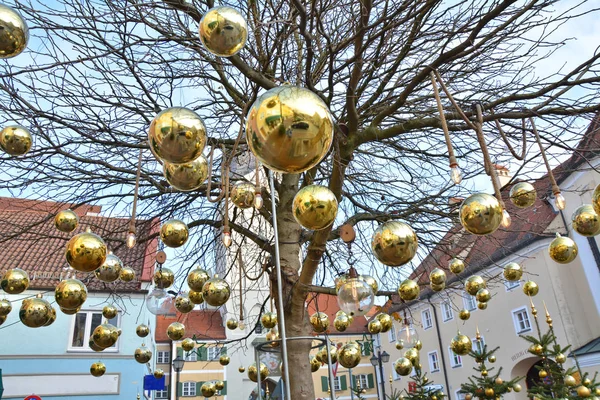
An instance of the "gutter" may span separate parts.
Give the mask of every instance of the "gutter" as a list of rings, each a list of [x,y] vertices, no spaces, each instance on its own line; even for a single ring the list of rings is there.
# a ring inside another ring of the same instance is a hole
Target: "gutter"
[[[433,311],[433,315],[434,317],[437,336],[440,349],[440,353],[442,370],[444,375],[444,379],[446,386],[447,395],[450,396],[450,387],[447,373],[446,372],[446,367],[445,352],[442,341],[441,337],[441,333],[439,327],[439,322],[435,306],[431,301],[428,301]]]

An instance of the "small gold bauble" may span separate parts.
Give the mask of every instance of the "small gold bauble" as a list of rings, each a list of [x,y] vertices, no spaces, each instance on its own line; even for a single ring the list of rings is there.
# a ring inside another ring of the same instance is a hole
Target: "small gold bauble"
[[[80,310],[80,308],[71,309],[67,309],[65,308],[59,307],[60,311],[64,314],[67,315],[72,315],[77,314]]]
[[[6,271],[0,283],[0,287],[8,294],[19,294],[26,290],[29,286],[29,278],[27,272],[22,269],[18,268],[14,268]]]
[[[562,364],[566,362],[566,356],[562,353],[560,353],[556,355],[555,360],[557,363]]]
[[[126,282],[130,282],[134,280],[135,278],[135,271],[130,267],[123,267],[121,270],[119,277],[121,281]]]
[[[426,383],[430,380],[426,377],[424,377],[423,380],[424,383]]]
[[[235,184],[231,190],[230,198],[232,203],[241,209],[245,209],[253,207],[256,189],[255,185],[245,182],[240,182]]]
[[[114,282],[119,278],[122,267],[122,263],[120,259],[116,255],[112,254],[108,254],[105,261],[99,268],[94,271],[95,276],[100,280],[104,282]]]
[[[13,156],[19,156],[24,155],[31,149],[32,143],[32,138],[30,133],[26,128],[16,125],[18,126],[10,126],[5,128],[0,131],[0,149],[6,153]],[[2,41],[2,31],[0,31],[0,46]],[[2,8],[0,8],[0,18],[2,17]],[[0,28],[2,25],[2,21],[0,20]],[[0,47],[0,54],[2,53],[2,49]]]
[[[483,377],[487,377],[488,375],[488,371],[484,369],[485,370],[481,370],[481,374]]]
[[[338,209],[338,204],[336,196],[329,188],[319,185],[308,185],[298,191],[293,200],[292,207],[293,216],[298,223],[305,228],[311,230],[322,230],[332,225],[336,217]]]
[[[95,377],[100,377],[104,375],[106,371],[106,367],[104,363],[100,362],[96,362],[91,365],[90,370],[91,375]]]
[[[560,264],[567,264],[573,261],[577,257],[578,251],[578,246],[573,240],[568,237],[564,237],[557,234],[557,237],[549,244],[548,250],[550,257],[556,262]]]
[[[160,232],[160,236],[162,241],[167,247],[176,248],[183,246],[187,242],[189,235],[189,231],[187,226],[182,220],[173,219],[164,223],[161,228]]]
[[[461,309],[459,313],[459,318],[464,321],[468,320],[470,317],[470,311],[465,309]]]
[[[377,320],[381,323],[381,333],[385,333],[389,331],[393,328],[393,321],[391,316],[385,313],[380,313],[376,315]]]
[[[407,376],[412,372],[413,366],[412,362],[408,359],[404,357],[400,357],[393,365],[394,369],[398,375],[403,376]]]
[[[488,361],[491,363],[495,363],[496,361],[496,356],[492,355],[488,357]]]
[[[206,158],[201,155],[199,157],[189,162],[179,164],[165,161],[163,164],[163,174],[168,183],[174,188],[183,192],[198,190],[206,180],[208,176],[208,164]]]
[[[472,275],[466,280],[465,285],[465,291],[472,296],[476,296],[477,292],[481,289],[485,288],[486,287],[486,283],[484,279],[480,276],[478,275]]]
[[[201,386],[200,391],[202,394],[202,396],[206,398],[214,396],[217,391],[215,383],[216,382],[210,381],[206,382],[204,382]]]
[[[487,309],[488,303],[484,303],[481,302],[477,303],[477,305],[478,309],[483,310]]]
[[[496,394],[495,393],[493,388],[486,388],[485,391],[485,395],[488,397],[492,397]]]
[[[190,338],[184,338],[181,344],[182,349],[187,352],[189,352],[193,350],[196,344],[194,340]]]
[[[188,313],[192,311],[195,305],[190,299],[187,295],[178,295],[175,300],[175,307],[179,312],[184,313]]]
[[[173,322],[168,326],[167,330],[167,334],[170,339],[174,341],[180,340],[180,339],[184,337],[185,333],[185,325],[179,322]]]
[[[431,289],[435,292],[439,292],[445,289],[446,285],[445,283],[439,284],[439,285],[431,283],[430,284]]]
[[[185,108],[177,107],[172,107],[164,110],[157,114],[151,123],[149,129],[148,137],[150,148],[154,155],[159,159],[168,162],[178,164],[188,163],[200,157],[205,146],[206,142],[206,129],[202,120],[194,111]]]
[[[520,384],[516,383],[517,384],[514,384],[512,388],[513,388],[514,391],[518,393],[519,392],[523,389],[522,388]]]
[[[267,312],[261,316],[261,322],[263,326],[267,329],[270,329],[274,328],[277,324],[277,314],[272,312]]]
[[[572,223],[573,229],[581,235],[589,237],[597,235],[600,231],[600,218],[594,209],[592,205],[582,205],[576,209],[572,215]]]
[[[476,294],[476,300],[479,302],[484,303],[488,302],[491,298],[491,294],[488,289],[484,288],[481,288]]]
[[[350,320],[346,314],[342,312],[342,314],[336,316],[334,320],[334,325],[335,329],[339,332],[344,332],[348,328],[350,324]]]
[[[238,325],[238,321],[235,319],[231,318],[227,320],[226,325],[228,329],[233,330],[237,329]]]
[[[221,390],[223,390],[225,386],[225,383],[223,381],[217,380],[219,381],[215,381],[215,386],[218,391]]]
[[[137,362],[143,364],[149,362],[152,357],[152,352],[147,348],[143,345],[142,346],[142,347],[136,349],[134,353],[134,357]]]
[[[595,392],[594,390],[594,394],[597,396],[600,396],[600,387],[596,387]]]
[[[332,365],[333,365],[338,362],[338,358],[339,356],[337,348],[332,345],[330,348],[330,353],[328,359],[327,351],[327,347],[325,346],[322,347],[317,354],[317,359],[321,361],[324,365],[329,363],[329,358],[331,358],[331,361]]]
[[[455,274],[459,274],[463,272],[465,268],[465,264],[464,264],[463,260],[459,259],[455,257],[450,260],[449,265],[448,267],[451,272]]]
[[[529,348],[529,352],[535,355],[541,355],[543,352],[543,347],[539,344],[532,344]]]
[[[504,269],[503,274],[506,280],[511,281],[516,281],[520,280],[523,274],[523,269],[518,263],[512,262],[508,264],[504,267]]]
[[[153,376],[157,379],[161,379],[164,375],[164,371],[162,369],[158,368],[153,372]]]
[[[247,40],[248,32],[247,24],[243,16],[236,9],[225,6],[213,7],[203,15],[199,25],[199,35],[202,42],[206,49],[211,53],[217,56],[224,57],[228,57],[232,56],[241,50],[245,45]]]
[[[542,379],[547,377],[548,375],[547,371],[545,370],[540,370],[538,373],[539,377]]]
[[[58,230],[62,232],[69,233],[76,229],[79,223],[79,219],[76,213],[69,209],[65,210],[58,212],[54,219],[55,226]]]
[[[19,313],[19,318],[24,325],[31,328],[38,328],[46,325],[52,317],[52,308],[49,302],[41,298],[31,298],[23,300]]]
[[[0,316],[6,316],[10,313],[12,309],[12,305],[11,302],[6,299],[2,299],[1,301],[0,299]]]
[[[162,289],[166,289],[173,285],[175,278],[174,273],[170,269],[163,267],[155,270],[153,277],[153,281],[156,287]]]
[[[478,235],[486,235],[495,232],[501,224],[503,216],[503,210],[497,199],[493,196],[483,193],[478,193],[470,196],[464,200],[460,207],[459,216],[462,226],[470,233]]]
[[[97,352],[101,352],[105,349],[104,348],[99,346],[95,344],[92,337],[90,337],[88,343],[89,347],[94,351]]]
[[[410,226],[404,223],[396,221],[388,221],[380,226],[373,234],[371,246],[373,252],[378,260],[384,264],[390,266],[400,266],[405,264],[412,260],[418,248],[418,239],[416,234]]]
[[[201,291],[205,283],[210,279],[210,276],[206,270],[200,268],[196,268],[189,273],[187,277],[187,282],[190,289],[194,291]]]
[[[369,333],[373,334],[377,334],[381,332],[382,326],[382,325],[379,320],[375,319],[368,322],[368,329]]]
[[[226,355],[221,355],[219,359],[219,363],[224,366],[228,365],[230,362],[230,357]]]
[[[586,398],[591,396],[591,390],[587,387],[582,385],[578,387],[577,388],[577,394],[579,397],[583,397]]]
[[[417,340],[414,345],[414,348],[417,350],[421,350],[422,348],[422,342],[419,340]]]
[[[311,372],[317,372],[320,368],[322,364],[316,357],[312,356],[311,355],[310,360]]]
[[[377,280],[373,277],[369,275],[359,275],[358,279],[366,283],[370,286],[371,286],[373,293],[375,294],[377,293],[379,288]]]
[[[107,257],[107,248],[105,243],[101,237],[90,232],[86,232],[75,235],[67,243],[65,256],[67,261],[71,267],[80,272],[91,272],[103,265]]]
[[[136,327],[136,332],[137,336],[142,337],[142,338],[147,336],[150,332],[150,328],[146,325],[145,324],[141,324]]]
[[[527,182],[519,182],[512,186],[509,195],[511,201],[516,207],[521,208],[525,208],[529,207],[534,204],[537,196],[534,186]]]
[[[411,348],[404,352],[404,357],[411,361],[412,365],[414,366],[418,366],[419,362],[419,352],[416,348]]]
[[[245,371],[245,367],[241,366],[238,368],[238,370],[240,373],[244,373]]]
[[[471,351],[472,347],[472,341],[468,336],[458,333],[452,340],[450,346],[453,352],[458,355],[462,356],[466,355]]]
[[[357,366],[360,362],[362,355],[361,348],[355,343],[348,343],[341,348],[338,352],[338,360],[341,365],[345,368],[353,368]]]
[[[329,327],[329,319],[327,315],[328,314],[326,314],[322,312],[315,312],[310,318],[310,323],[314,331],[318,333],[322,333],[326,331]]]
[[[429,276],[430,283],[436,285],[440,285],[445,283],[446,281],[446,272],[439,268],[434,268],[431,272]]]
[[[210,305],[217,307],[222,305],[226,303],[230,296],[230,288],[226,281],[215,276],[215,277],[209,280],[204,284],[202,293],[205,302]]]
[[[108,305],[103,307],[102,313],[103,317],[109,320],[115,318],[118,314],[118,309],[113,305]]]
[[[204,299],[202,291],[197,291],[191,290],[188,292],[188,296],[191,301],[196,305],[201,304],[204,302]]]
[[[464,399],[467,400],[472,400],[472,394],[468,393],[466,395],[465,393]]]
[[[591,380],[589,378],[585,378],[584,380],[583,378],[582,384],[587,387],[589,387],[591,384]]]
[[[347,274],[343,274],[335,278],[335,282],[336,294],[337,294],[342,286],[346,283],[349,278],[349,275]]]
[[[539,286],[533,281],[526,281],[523,287],[523,291],[526,295],[530,296],[534,296],[538,294],[539,290]]]
[[[92,338],[95,344],[100,347],[107,348],[113,346],[117,341],[120,335],[121,331],[113,325],[107,323],[97,326],[94,330],[92,334]]]
[[[87,299],[87,288],[82,282],[76,279],[65,279],[59,283],[55,289],[55,298],[56,302],[61,308],[74,309],[81,307]]]
[[[259,373],[257,370],[256,363],[253,363],[248,369],[248,377],[251,381],[256,382],[257,382],[258,374]],[[260,380],[261,382],[265,380],[268,376],[269,375],[269,371],[267,367],[264,363],[260,362]]]
[[[5,59],[14,57],[20,54],[27,46],[29,38],[28,26],[19,12],[5,5],[0,5],[0,57]]]
[[[395,345],[396,349],[399,350],[403,349],[404,348],[404,344],[403,340],[398,340]]]
[[[570,375],[566,375],[564,378],[564,382],[566,386],[573,387],[577,384],[577,383],[576,379],[572,376]]]
[[[409,301],[417,299],[419,295],[420,291],[419,285],[415,281],[410,279],[405,279],[401,284],[398,290],[399,295],[401,299],[405,301]]]

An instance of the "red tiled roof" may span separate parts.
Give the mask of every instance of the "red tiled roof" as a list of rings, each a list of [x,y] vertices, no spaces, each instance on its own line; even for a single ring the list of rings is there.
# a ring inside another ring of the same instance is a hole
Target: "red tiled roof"
[[[373,307],[367,316],[354,317],[353,323],[343,332],[337,332],[333,326],[333,322],[335,318],[335,314],[340,310],[337,300],[337,296],[333,295],[319,293],[314,295],[307,300],[307,311],[309,316],[318,311],[326,313],[328,315],[330,323],[329,335],[336,335],[359,334],[368,333],[367,326],[369,319],[369,315],[377,313],[377,309]]]
[[[183,323],[186,328],[186,337],[191,337],[195,336],[198,340],[208,339],[215,340],[219,340],[226,339],[225,328],[219,310],[195,310],[189,313],[185,314],[178,313],[174,316],[156,316],[156,327],[155,338],[156,342],[170,342],[171,340],[167,335],[167,329],[170,324],[177,321]]]
[[[0,274],[8,269],[18,267],[28,272],[30,279],[30,289],[53,289],[69,268],[64,255],[67,241],[74,235],[84,231],[88,226],[105,240],[109,249],[123,261],[124,265],[132,267],[136,273],[136,279],[128,283],[117,281],[116,286],[99,281],[91,274],[78,272],[76,276],[85,282],[90,291],[140,291],[141,281],[148,281],[151,276],[157,245],[156,232],[159,228],[159,220],[137,220],[136,227],[139,243],[132,250],[125,247],[125,239],[128,232],[128,219],[103,217],[99,215],[101,206],[76,205],[46,201],[39,201],[11,198],[0,198]],[[54,217],[56,213],[69,207],[81,217],[79,225],[73,233],[61,233],[54,226]],[[148,236],[154,239],[144,241]]]

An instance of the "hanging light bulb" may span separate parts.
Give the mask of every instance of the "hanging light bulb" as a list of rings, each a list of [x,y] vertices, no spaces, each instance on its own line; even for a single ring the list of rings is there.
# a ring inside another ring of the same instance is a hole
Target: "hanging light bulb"
[[[246,325],[244,321],[240,321],[238,325],[238,328],[243,331],[244,330],[246,329]]]
[[[374,294],[371,286],[367,283],[358,279],[358,275],[355,269],[351,268],[348,279],[345,284],[341,286],[338,292],[338,304],[341,310],[350,316],[361,316],[367,314],[374,304]]]
[[[508,228],[511,224],[512,221],[510,216],[508,212],[505,210],[503,210],[502,217],[501,225],[505,228]]]
[[[128,248],[133,248],[136,244],[136,236],[134,232],[129,232],[126,239],[126,244]]]
[[[462,173],[458,165],[452,165],[450,175],[453,182],[457,185],[461,183],[462,179]]]
[[[555,194],[555,200],[554,200],[556,208],[557,208],[560,210],[564,210],[566,206],[566,200],[562,194],[560,193],[562,192],[558,192],[556,193]]]
[[[263,205],[263,199],[261,193],[260,193],[257,188],[254,199],[254,207],[257,209],[261,209]]]
[[[406,347],[411,348],[415,346],[419,340],[417,332],[414,328],[407,323],[401,331],[400,330],[399,339]]]
[[[222,237],[222,242],[225,247],[229,248],[232,244],[232,240],[231,233],[227,231],[224,231]]]
[[[169,313],[173,307],[173,302],[171,297],[167,295],[166,289],[154,288],[146,297],[146,306],[149,312],[155,315],[165,315]]]

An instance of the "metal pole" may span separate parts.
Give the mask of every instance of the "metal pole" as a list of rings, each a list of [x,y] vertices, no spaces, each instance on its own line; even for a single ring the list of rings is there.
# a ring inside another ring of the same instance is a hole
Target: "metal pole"
[[[272,211],[272,218],[274,233],[275,255],[277,278],[278,299],[279,317],[280,326],[281,330],[280,335],[282,343],[282,360],[284,368],[284,375],[285,379],[284,383],[286,400],[292,400],[290,386],[287,350],[287,336],[285,324],[283,299],[282,282],[283,282],[281,270],[279,244],[276,206],[275,191],[273,172],[269,171]]]
[[[384,400],[386,399],[385,388],[385,378],[383,372],[383,368],[381,354],[380,348],[378,351],[378,359],[380,371],[381,379],[381,383],[383,398]]]
[[[260,361],[259,352],[255,347],[255,359],[257,371],[257,396],[256,400],[260,400],[262,399],[261,392],[261,386],[260,365]]]
[[[180,380],[180,376],[181,370],[177,369],[176,368],[177,375],[176,386],[175,390],[176,396],[176,400],[179,400],[179,392]]]
[[[354,393],[352,383],[352,370],[350,367],[348,370],[349,376],[349,380],[350,390],[351,400],[354,400]]]
[[[326,340],[326,345],[328,364],[329,385],[330,389],[330,398],[331,400],[335,400],[336,398],[335,394],[334,379],[332,369],[331,352],[330,354],[331,347],[330,343],[329,338],[326,334],[325,336]]]

